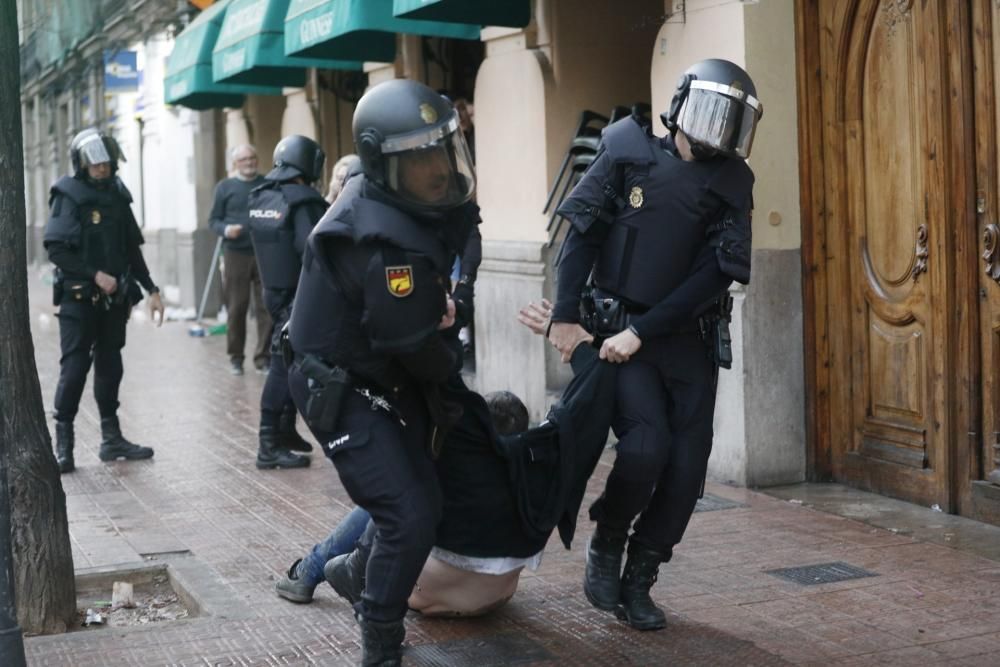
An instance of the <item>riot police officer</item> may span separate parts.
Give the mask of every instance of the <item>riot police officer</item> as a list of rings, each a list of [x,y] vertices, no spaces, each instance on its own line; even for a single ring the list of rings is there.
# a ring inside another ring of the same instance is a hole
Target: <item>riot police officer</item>
[[[454,375],[460,360],[439,332],[455,324],[455,302],[448,296],[450,270],[454,256],[463,251],[479,216],[473,198],[475,182],[471,159],[453,106],[429,87],[411,80],[392,80],[373,87],[359,101],[353,118],[353,134],[364,173],[351,179],[309,239],[289,330],[290,348],[295,352],[289,381],[297,405],[333,463],[351,499],[370,513],[378,531],[366,569],[366,587],[356,610],[361,627],[365,665],[400,665],[406,603],[432,545],[441,511],[441,495],[431,458],[457,415],[440,397],[439,387]]]
[[[713,438],[713,417],[718,366],[728,366],[728,288],[733,280],[746,284],[750,276],[750,220],[753,174],[745,162],[763,109],[747,72],[729,61],[713,59],[694,64],[680,79],[668,111],[660,115],[670,134],[661,140],[636,118],[624,119],[604,129],[601,148],[587,173],[558,211],[571,221],[558,269],[558,291],[549,340],[566,356],[580,342],[596,337],[602,359],[623,364],[618,375],[614,430],[619,439],[616,460],[603,493],[589,511],[597,525],[588,549],[584,591],[593,606],[613,612],[639,630],[664,628],[665,616],[648,596],[661,562],[667,562],[682,536],[701,491]],[[592,272],[590,293],[583,304],[590,332],[580,326],[581,291]],[[621,562],[627,540],[628,558],[622,573]]]
[[[122,436],[117,415],[119,387],[123,373],[121,350],[125,343],[126,323],[133,306],[143,297],[138,285],[147,290],[151,315],[161,325],[164,307],[140,250],[144,240],[130,207],[132,196],[116,174],[119,161],[125,160],[115,139],[91,127],[78,133],[69,144],[73,175],[60,178],[50,189],[50,216],[43,239],[51,262],[55,265],[54,305],[58,305],[61,349],[60,375],[55,398],[56,444],[58,465],[62,474],[74,470],[74,421],[91,363],[95,370],[94,391],[100,414],[102,439],[99,456],[102,461],[151,458],[154,450],[130,442]]]
[[[252,191],[248,200],[250,231],[264,288],[264,303],[274,323],[270,367],[262,392],[258,450],[256,465],[258,469],[290,468],[307,467],[310,458],[293,453],[312,451],[312,446],[295,431],[296,411],[288,389],[287,367],[278,349],[278,341],[282,328],[289,319],[301,268],[301,259],[308,236],[327,208],[327,201],[310,185],[321,177],[326,154],[315,141],[300,135],[290,135],[279,142],[274,151],[274,168],[265,176],[266,182]]]

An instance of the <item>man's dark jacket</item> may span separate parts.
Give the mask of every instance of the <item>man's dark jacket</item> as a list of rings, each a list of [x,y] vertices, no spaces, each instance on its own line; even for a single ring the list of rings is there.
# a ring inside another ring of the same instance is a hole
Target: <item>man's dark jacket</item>
[[[559,402],[550,409],[547,419],[539,426],[511,436],[498,436],[493,428],[487,405],[481,396],[455,383],[448,386],[447,398],[462,405],[465,413],[449,437],[437,465],[444,498],[444,517],[438,529],[437,546],[464,555],[476,557],[530,557],[543,549],[553,529],[557,527],[566,549],[570,547],[587,484],[606,445],[614,408],[616,365],[598,360],[597,349],[581,344],[574,353],[571,362],[575,374]]]

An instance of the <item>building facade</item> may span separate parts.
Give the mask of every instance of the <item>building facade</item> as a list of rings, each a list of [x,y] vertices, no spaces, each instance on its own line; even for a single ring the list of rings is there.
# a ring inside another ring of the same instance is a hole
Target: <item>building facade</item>
[[[392,77],[410,77],[474,101],[478,196],[483,215],[484,259],[477,288],[475,385],[481,390],[511,389],[525,398],[537,420],[568,375],[546,342],[522,329],[514,317],[520,305],[553,295],[553,257],[559,241],[543,208],[585,110],[610,118],[620,108],[648,102],[656,131],[683,69],[704,57],[726,57],[750,71],[765,109],[750,161],[756,175],[752,283],[733,289],[735,363],[721,375],[710,477],[747,487],[832,479],[991,522],[1000,522],[1000,408],[997,403],[1000,314],[997,139],[1000,128],[1000,0],[686,0],[522,0],[527,12],[523,27],[482,27],[478,39],[457,39],[408,23],[393,36],[394,59],[376,62],[361,47],[339,52],[320,38],[331,22],[321,7],[350,0],[294,0],[287,11],[311,57],[349,57],[366,62],[360,72],[308,67],[305,79],[269,95],[247,94],[240,105],[197,111],[164,103],[163,88],[175,35],[182,34],[190,6],[169,25],[133,36],[145,54],[140,123],[123,107],[108,121],[103,100],[95,74],[34,73],[26,78],[25,98],[30,215],[37,252],[47,184],[65,170],[65,140],[89,118],[108,123],[140,161],[123,172],[131,188],[143,182],[142,215],[159,269],[171,278],[178,302],[190,306],[204,281],[212,243],[205,230],[212,184],[225,173],[225,150],[245,140],[257,144],[264,164],[279,137],[294,132],[318,139],[333,160],[352,149],[349,117],[364,87]],[[75,89],[47,86],[45,76],[71,78]],[[230,0],[248,12],[254,0]]]

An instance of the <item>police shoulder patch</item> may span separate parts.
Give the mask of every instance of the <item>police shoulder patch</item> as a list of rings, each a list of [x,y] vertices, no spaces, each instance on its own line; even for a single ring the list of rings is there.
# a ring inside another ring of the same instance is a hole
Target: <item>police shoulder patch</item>
[[[386,267],[386,278],[388,291],[395,297],[405,297],[411,294],[414,290],[412,265],[403,265]]]

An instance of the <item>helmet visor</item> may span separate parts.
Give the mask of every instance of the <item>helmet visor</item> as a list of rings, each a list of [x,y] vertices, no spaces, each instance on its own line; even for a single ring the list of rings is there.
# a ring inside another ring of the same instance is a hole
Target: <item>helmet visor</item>
[[[763,110],[759,101],[737,89],[724,85],[695,80],[691,84],[691,88],[680,112],[678,122],[680,129],[693,141],[710,147],[730,156],[747,158],[750,153],[757,123]]]
[[[109,153],[102,136],[100,134],[94,133],[82,139],[78,147],[81,167],[86,167],[98,164],[112,162],[112,157]]]
[[[419,209],[438,211],[453,208],[470,200],[475,192],[475,175],[471,156],[463,134],[458,129],[457,116],[442,126],[429,131],[423,136],[412,135],[408,137],[390,139],[383,143],[382,148],[385,159],[385,183],[393,195]],[[388,150],[395,147],[397,151]]]

